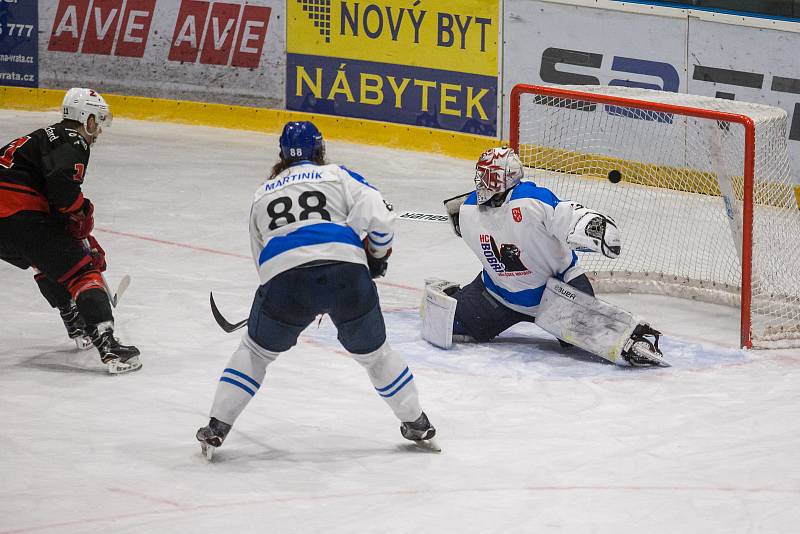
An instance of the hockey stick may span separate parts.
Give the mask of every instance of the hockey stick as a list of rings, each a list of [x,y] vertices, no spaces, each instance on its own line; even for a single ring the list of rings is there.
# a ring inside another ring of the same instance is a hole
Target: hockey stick
[[[113,307],[117,307],[118,304],[124,293],[127,289],[131,282],[131,277],[127,274],[123,276],[118,285],[116,292],[112,294],[109,287],[105,277],[101,274],[106,291],[109,296],[109,299]]]
[[[248,324],[248,319],[246,318],[234,324],[226,320],[222,315],[216,305],[213,296],[213,292],[210,292],[210,304],[213,316],[218,325],[227,333],[230,333]]]
[[[100,273],[104,288],[109,300],[113,307],[117,307],[119,301],[131,282],[131,277],[127,274],[123,276],[117,288],[116,292],[112,293],[111,289],[104,275]],[[83,240],[83,245],[91,257],[91,247],[88,238]]]
[[[461,237],[459,223],[459,211],[460,207],[473,192],[472,190],[467,192],[447,199],[443,201],[447,214],[433,214],[420,212],[404,211],[397,216],[398,219],[419,221],[423,222],[450,223],[457,236]]]
[[[433,214],[418,212],[404,211],[397,216],[398,219],[426,222],[447,223],[449,222],[449,216],[442,214]]]

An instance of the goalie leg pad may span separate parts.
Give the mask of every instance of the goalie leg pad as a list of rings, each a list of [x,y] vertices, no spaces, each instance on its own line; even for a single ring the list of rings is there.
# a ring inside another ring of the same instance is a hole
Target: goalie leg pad
[[[447,350],[452,346],[453,336],[453,326],[457,304],[457,300],[445,294],[445,290],[458,285],[444,280],[426,281],[426,286],[420,311],[422,322],[422,338],[434,345]]]
[[[626,366],[627,362],[622,353],[639,323],[629,312],[591,296],[552,277],[548,281],[535,323],[558,338],[614,363]]]

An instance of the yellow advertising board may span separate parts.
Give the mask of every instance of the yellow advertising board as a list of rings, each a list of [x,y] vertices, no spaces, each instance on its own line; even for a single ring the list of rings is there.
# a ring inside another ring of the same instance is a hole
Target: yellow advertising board
[[[348,116],[447,129],[492,136],[496,135],[499,16],[499,0],[375,0],[369,1],[337,0],[289,0],[287,7],[287,109]]]

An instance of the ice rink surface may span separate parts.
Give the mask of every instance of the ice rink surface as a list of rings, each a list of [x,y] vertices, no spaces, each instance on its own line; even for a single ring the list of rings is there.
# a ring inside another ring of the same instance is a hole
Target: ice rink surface
[[[214,324],[207,301],[212,289],[223,313],[233,321],[245,317],[258,282],[249,251],[247,224],[251,197],[277,157],[277,136],[201,127],[117,120],[94,147],[83,191],[96,205],[96,236],[107,252],[112,287],[128,272],[134,280],[115,313],[120,338],[141,348],[143,369],[133,375],[108,376],[95,351],[77,352],[57,316],[40,295],[29,272],[0,262],[0,411],[3,428],[0,450],[0,533],[362,532],[557,533],[791,533],[800,530],[800,351],[738,351],[736,313],[733,309],[663,298],[614,295],[606,298],[636,311],[666,333],[662,346],[672,368],[640,370],[616,367],[575,351],[565,351],[535,325],[514,328],[489,345],[461,345],[450,351],[437,350],[419,339],[417,307],[425,277],[438,276],[467,283],[480,268],[465,245],[443,224],[400,221],[388,276],[378,283],[392,345],[409,359],[425,410],[438,430],[442,454],[421,452],[405,442],[388,407],[377,397],[363,369],[340,348],[329,318],[309,327],[295,347],[270,366],[264,384],[210,465],[202,459],[193,433],[205,423],[219,375],[239,340],[239,332],[227,335]],[[441,200],[470,189],[474,162],[431,155],[328,141],[328,158],[362,173],[399,210],[441,212]],[[0,111],[0,143],[57,121],[57,114]]]

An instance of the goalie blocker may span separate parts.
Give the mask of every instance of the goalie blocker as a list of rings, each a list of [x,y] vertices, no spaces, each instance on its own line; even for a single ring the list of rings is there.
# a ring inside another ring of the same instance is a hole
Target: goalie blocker
[[[559,339],[583,349],[618,365],[645,366],[669,366],[658,347],[659,332],[637,319],[627,311],[596,298],[554,278],[550,278],[547,283],[540,307],[535,319],[536,324]],[[427,281],[421,308],[422,328],[422,338],[440,348],[449,349],[453,341],[453,324],[457,300],[447,295],[445,291],[457,285],[452,282],[441,280]]]

